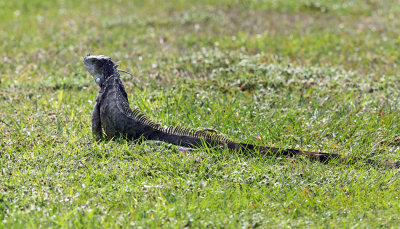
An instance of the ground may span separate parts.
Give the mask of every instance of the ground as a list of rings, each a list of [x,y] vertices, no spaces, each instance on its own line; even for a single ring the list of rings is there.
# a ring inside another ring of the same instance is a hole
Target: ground
[[[204,148],[193,152],[181,152],[178,148],[168,145],[139,144],[120,140],[109,142],[96,142],[92,139],[90,117],[98,87],[83,67],[81,59],[88,53],[107,55],[120,62],[120,68],[131,72],[134,76],[122,75],[131,105],[139,108],[164,125],[181,125],[196,128],[213,128],[237,141],[263,145],[328,152],[387,161],[400,161],[399,140],[400,79],[399,75],[400,7],[397,1],[359,0],[302,0],[144,1],[86,1],[0,0],[0,177],[0,228],[76,227],[213,227],[242,228],[267,227],[397,227],[400,222],[400,176],[398,171],[365,165],[311,162],[304,158],[264,157]]]

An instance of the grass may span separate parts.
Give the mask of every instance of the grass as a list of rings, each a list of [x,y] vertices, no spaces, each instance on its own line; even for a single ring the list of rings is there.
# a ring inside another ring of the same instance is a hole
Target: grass
[[[45,1],[33,0],[10,1],[0,0],[0,185],[0,228],[70,227],[165,227],[176,228],[189,227],[244,228],[267,227],[369,227],[396,227],[400,224],[399,171],[358,164],[323,164],[300,158],[250,156],[205,148],[186,153],[171,145],[138,144],[121,140],[97,143],[92,139],[90,117],[98,89],[80,61],[87,53],[108,55],[120,61],[120,68],[130,71],[135,76],[123,75],[131,106],[140,108],[157,121],[164,124],[216,129],[235,140],[254,144],[323,151],[386,161],[400,161],[399,146],[400,79],[397,72],[400,58],[398,50],[400,25],[397,19],[400,9],[396,1],[341,1],[319,0],[284,1],[212,1]]]

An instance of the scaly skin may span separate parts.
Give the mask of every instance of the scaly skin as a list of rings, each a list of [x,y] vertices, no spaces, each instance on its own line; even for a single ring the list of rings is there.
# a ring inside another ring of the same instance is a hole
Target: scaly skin
[[[176,145],[191,148],[197,148],[206,145],[212,147],[224,147],[230,150],[237,150],[245,152],[258,152],[262,155],[285,155],[289,156],[300,155],[323,162],[326,162],[332,159],[344,162],[355,162],[360,160],[358,158],[350,157],[343,157],[337,154],[333,154],[298,150],[292,149],[283,149],[272,147],[258,146],[242,143],[237,143],[215,133],[211,133],[207,131],[197,131],[189,128],[181,127],[164,127],[152,121],[138,109],[132,110],[129,106],[127,95],[119,74],[120,71],[126,72],[117,68],[118,65],[112,61],[110,57],[99,55],[101,56],[86,56],[83,61],[84,66],[94,78],[96,83],[100,86],[100,90],[96,100],[92,115],[92,132],[96,139],[103,139],[124,138],[128,140],[138,140],[138,139],[162,141]],[[383,163],[369,159],[363,161],[369,164],[376,165],[382,165],[390,167],[400,167],[400,164],[387,162]]]

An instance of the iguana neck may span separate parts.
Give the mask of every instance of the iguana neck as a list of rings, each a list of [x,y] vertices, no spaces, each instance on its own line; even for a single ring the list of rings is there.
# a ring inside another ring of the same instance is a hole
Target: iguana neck
[[[116,79],[120,79],[120,74],[116,71],[112,71],[108,74],[104,74],[104,79],[105,79],[101,86],[100,86],[102,89],[108,85],[114,80]],[[122,81],[120,81],[120,84],[122,84]]]
[[[112,74],[106,76],[105,79],[105,80],[101,86],[100,91],[101,92],[105,92],[106,89],[107,91],[107,87],[111,86],[115,86],[119,88],[120,93],[127,99],[127,94],[123,84],[120,78],[120,73],[119,75],[118,71],[113,71]]]

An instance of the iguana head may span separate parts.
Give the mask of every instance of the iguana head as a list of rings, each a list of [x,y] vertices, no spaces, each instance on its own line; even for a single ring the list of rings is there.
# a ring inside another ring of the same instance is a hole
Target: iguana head
[[[83,62],[84,66],[88,71],[94,78],[96,83],[100,86],[102,85],[105,80],[109,77],[114,76],[119,76],[119,74],[115,74],[115,73],[122,72],[126,73],[132,76],[132,74],[126,71],[117,68],[118,66],[119,65],[112,61],[110,57],[102,55],[86,55],[88,56],[84,57]]]
[[[83,63],[84,66],[90,74],[94,77],[96,83],[100,86],[101,86],[106,79],[111,76],[116,72],[118,72],[117,66],[119,66],[114,62],[112,61],[110,57],[101,55],[89,55],[85,57],[84,56]]]

